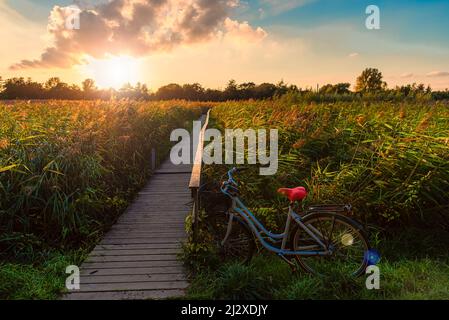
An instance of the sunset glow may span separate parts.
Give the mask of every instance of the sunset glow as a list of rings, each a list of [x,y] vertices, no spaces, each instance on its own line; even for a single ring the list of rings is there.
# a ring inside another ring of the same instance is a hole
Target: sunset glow
[[[86,77],[92,78],[100,88],[111,88],[118,89],[127,83],[134,84],[140,79],[139,68],[139,60],[134,58],[123,56],[119,57],[113,57],[103,60],[93,59],[86,65],[82,67],[83,71],[86,75]]]

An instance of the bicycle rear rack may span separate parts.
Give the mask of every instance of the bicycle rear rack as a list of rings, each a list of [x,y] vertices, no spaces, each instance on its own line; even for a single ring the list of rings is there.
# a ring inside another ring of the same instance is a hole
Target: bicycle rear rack
[[[312,205],[308,207],[307,206],[306,213],[319,212],[344,212],[348,213],[352,211],[352,206],[349,204],[325,204],[321,205]]]

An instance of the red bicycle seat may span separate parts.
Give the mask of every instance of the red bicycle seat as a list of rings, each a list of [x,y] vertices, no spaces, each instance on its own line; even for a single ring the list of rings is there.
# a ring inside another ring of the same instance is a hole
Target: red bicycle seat
[[[307,192],[305,188],[303,187],[299,187],[295,188],[291,188],[293,189],[286,188],[282,188],[278,189],[278,193],[279,193],[286,196],[291,202],[298,201],[300,201],[307,197]]]

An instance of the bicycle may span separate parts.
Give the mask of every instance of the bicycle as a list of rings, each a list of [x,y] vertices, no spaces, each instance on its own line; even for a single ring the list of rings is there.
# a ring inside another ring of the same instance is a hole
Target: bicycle
[[[220,244],[222,253],[246,264],[250,262],[256,248],[255,239],[267,250],[276,254],[286,262],[296,271],[297,264],[307,272],[319,275],[325,275],[336,271],[354,276],[362,275],[369,263],[367,256],[370,246],[365,230],[360,223],[342,214],[344,212],[349,213],[352,209],[350,205],[318,205],[310,206],[302,212],[296,213],[294,207],[307,197],[307,192],[305,188],[299,187],[291,189],[282,188],[277,191],[287,197],[290,201],[284,232],[279,234],[268,231],[265,227],[245,205],[239,197],[238,185],[232,176],[238,171],[236,167],[227,172],[228,179],[222,183],[220,189],[223,194],[230,198],[231,203],[226,213],[227,217],[223,236]]]

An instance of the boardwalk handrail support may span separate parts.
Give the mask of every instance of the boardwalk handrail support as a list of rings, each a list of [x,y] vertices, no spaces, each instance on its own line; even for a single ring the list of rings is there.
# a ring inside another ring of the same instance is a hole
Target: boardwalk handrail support
[[[193,202],[192,215],[193,240],[196,242],[200,208],[200,200],[199,189],[201,185],[201,175],[203,158],[204,144],[204,136],[208,126],[210,114],[210,108],[206,114],[206,118],[199,134],[198,145],[196,151],[189,187],[192,193]]]

